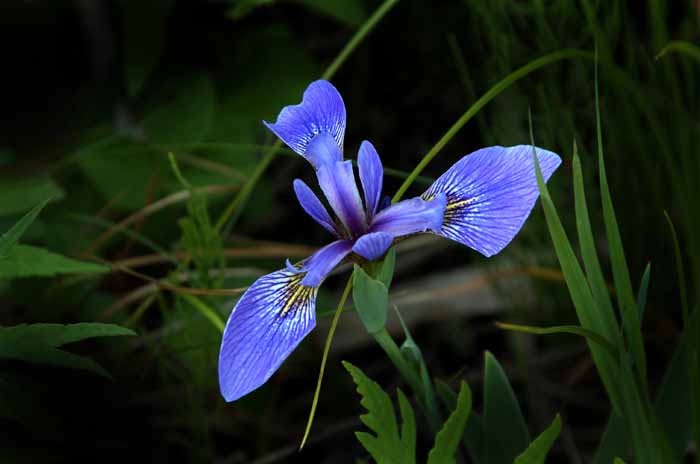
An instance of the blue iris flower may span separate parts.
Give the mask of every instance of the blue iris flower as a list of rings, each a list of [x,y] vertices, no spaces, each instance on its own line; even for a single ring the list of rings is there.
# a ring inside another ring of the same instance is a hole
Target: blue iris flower
[[[462,158],[440,177],[420,196],[383,207],[380,203],[383,178],[382,163],[373,145],[366,140],[361,143],[357,160],[364,201],[361,197],[350,160],[343,160],[343,142],[346,123],[346,111],[341,95],[328,81],[320,80],[310,84],[304,93],[301,104],[283,108],[274,124],[264,124],[293,150],[307,160],[315,170],[319,186],[336,218],[332,216],[310,187],[299,179],[294,180],[294,190],[302,208],[336,239],[296,266],[287,262],[286,268],[261,277],[249,287],[236,304],[225,327],[219,357],[219,380],[222,394],[227,401],[234,401],[264,384],[315,325],[315,304],[318,288],[329,273],[346,258],[372,261],[382,258],[397,238],[420,233],[436,234],[461,243],[488,257],[500,252],[516,235],[530,213],[538,196],[532,146],[492,147],[484,148]],[[546,181],[562,161],[555,153],[536,147],[537,158]]]

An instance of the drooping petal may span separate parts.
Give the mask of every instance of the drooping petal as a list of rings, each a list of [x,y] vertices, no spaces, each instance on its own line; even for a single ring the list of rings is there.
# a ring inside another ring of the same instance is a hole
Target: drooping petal
[[[311,189],[302,181],[296,178],[293,183],[294,189],[298,200],[305,212],[333,235],[338,236],[333,224],[333,220],[328,213],[325,207]]]
[[[357,240],[352,248],[352,251],[370,261],[377,259],[384,255],[392,243],[394,237],[392,234],[385,232],[374,232],[363,235]]]
[[[384,209],[375,216],[369,228],[370,232],[385,232],[397,237],[420,232],[437,231],[441,228],[447,200],[445,195],[438,194],[428,200],[418,197],[399,202]]]
[[[326,157],[337,157],[340,153],[342,158],[342,151],[346,119],[346,112],[342,98],[337,90],[330,82],[323,80],[317,80],[309,85],[305,91],[301,104],[289,106],[282,109],[275,123],[262,122],[294,151],[305,157],[316,166],[330,160]],[[320,134],[328,134],[332,139],[339,150],[325,150],[320,152],[307,153],[307,148],[314,138]]]
[[[436,181],[421,197],[428,199],[439,194],[446,194],[448,202],[442,227],[438,234],[468,246],[488,257],[500,252],[516,235],[529,215],[539,194],[534,170],[533,147],[528,144],[510,147],[496,146],[482,149],[464,157],[456,163]],[[561,162],[559,155],[537,147],[537,157],[546,182]]]
[[[338,240],[320,249],[304,262],[302,269],[306,273],[301,282],[304,285],[318,287],[325,278],[351,251],[353,242],[348,240]]]
[[[363,141],[359,149],[357,164],[358,164],[360,178],[363,190],[367,215],[370,220],[376,212],[378,205],[382,189],[383,177],[383,168],[380,157],[372,144],[368,141]]]
[[[356,183],[351,161],[338,161],[321,166],[317,171],[317,177],[320,185],[332,209],[351,234],[355,236],[365,232],[367,223],[365,213]]]
[[[218,368],[221,393],[227,401],[233,401],[256,389],[268,380],[300,342],[315,327],[315,303],[317,288],[302,285],[302,275],[283,269],[261,277],[244,293],[234,308],[225,327],[220,351]]]

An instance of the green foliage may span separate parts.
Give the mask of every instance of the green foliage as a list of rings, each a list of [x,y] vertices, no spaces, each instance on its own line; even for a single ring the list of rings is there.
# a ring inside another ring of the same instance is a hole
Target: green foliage
[[[343,366],[348,370],[356,384],[358,393],[362,396],[361,404],[369,412],[359,417],[362,421],[375,435],[364,432],[356,432],[357,438],[378,464],[404,463],[409,464],[415,462],[415,446],[416,440],[415,417],[411,407],[400,389],[397,393],[399,399],[402,421],[402,425],[400,434],[396,420],[395,411],[389,396],[379,385],[370,379],[358,368],[347,362],[343,362]]]
[[[471,411],[472,401],[471,391],[468,385],[464,381],[460,385],[460,390],[456,407],[436,436],[435,443],[428,456],[428,464],[452,464],[456,463],[455,456],[457,450]]]
[[[62,189],[50,177],[38,176],[30,179],[16,180],[4,179],[0,180],[0,190],[2,193],[0,200],[0,216],[23,213],[49,198],[56,200],[62,198],[64,194]]]
[[[386,324],[388,297],[388,290],[384,283],[378,280],[372,278],[359,266],[355,265],[353,275],[353,300],[357,311],[365,327],[370,334],[374,334],[384,329]]]
[[[364,0],[326,0],[322,1],[314,0],[296,0],[308,8],[336,19],[351,26],[358,26],[367,20],[367,11],[365,5]]]
[[[484,452],[484,462],[490,464],[497,464],[511,462],[530,444],[530,436],[518,402],[508,379],[500,364],[492,354],[487,351],[484,356],[484,407],[483,420],[485,447]]]
[[[44,208],[50,199],[46,199],[35,206],[7,231],[0,236],[0,262],[5,259],[18,242],[24,233],[34,221],[43,208]]]
[[[112,336],[135,335],[134,331],[112,324],[90,323],[69,324],[71,325],[53,324],[23,324],[11,327],[0,327],[0,359],[10,359],[90,371],[109,378],[109,373],[101,366],[93,360],[59,349],[64,345],[91,338]]]
[[[546,429],[530,444],[526,450],[515,459],[514,464],[544,464],[548,453],[558,436],[561,430],[561,420],[559,415],[557,414],[550,426]]]
[[[75,260],[50,251],[46,249],[27,245],[16,245],[0,262],[0,279],[41,276],[42,277],[50,277],[61,274],[91,274],[108,272],[109,268],[103,265]]]

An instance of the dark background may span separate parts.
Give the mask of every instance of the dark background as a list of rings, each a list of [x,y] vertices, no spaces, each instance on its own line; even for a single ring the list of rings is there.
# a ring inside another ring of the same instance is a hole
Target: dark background
[[[0,193],[0,230],[5,230],[49,192],[56,197],[23,239],[67,255],[117,261],[154,253],[148,243],[123,233],[95,242],[108,227],[181,188],[168,165],[167,152],[175,152],[185,176],[197,187],[219,185],[236,188],[254,169],[273,139],[259,121],[273,120],[282,106],[299,102],[303,88],[321,74],[379,3],[374,1],[96,1],[5,1],[0,8]],[[564,48],[599,49],[602,120],[608,173],[631,273],[637,283],[647,262],[652,261],[651,291],[644,324],[652,385],[657,385],[679,334],[678,288],[669,229],[662,212],[667,209],[678,230],[694,297],[700,261],[698,125],[698,62],[677,54],[653,59],[669,40],[697,41],[700,17],[692,2],[471,1],[402,1],[381,21],[332,78],[347,104],[346,157],[354,157],[361,140],[371,139],[386,166],[408,173],[467,108],[498,81],[538,57]],[[2,462],[350,462],[367,457],[352,432],[361,429],[359,396],[339,360],[350,360],[391,392],[400,382],[397,372],[359,326],[351,324],[352,314],[341,318],[341,342],[332,350],[311,439],[303,452],[297,452],[313,394],[328,317],[264,387],[237,403],[225,404],[218,391],[216,365],[220,334],[175,293],[163,291],[147,306],[119,302],[147,283],[123,272],[88,278],[22,279],[0,281],[0,323],[104,321],[132,327],[139,336],[82,342],[68,348],[102,363],[114,377],[113,382],[79,371],[5,361],[0,364],[4,402],[23,413],[0,417]],[[609,414],[609,406],[583,342],[573,337],[532,338],[504,333],[492,325],[497,319],[552,326],[576,321],[538,205],[520,236],[499,256],[488,260],[465,248],[438,241],[407,243],[399,252],[395,288],[416,297],[406,303],[415,335],[433,375],[455,385],[461,377],[471,382],[478,411],[484,349],[493,352],[505,366],[533,431],[542,430],[559,410],[566,426],[552,454],[552,462],[588,462]],[[571,150],[575,139],[582,159],[593,223],[602,257],[607,254],[597,197],[593,60],[583,58],[553,63],[515,83],[479,112],[440,153],[423,174],[434,179],[463,155],[483,146],[529,143],[527,110],[531,110],[536,143],[560,154],[564,162],[549,185],[572,241],[576,241],[571,190]],[[302,159],[284,151],[270,165],[234,227],[224,228],[223,247],[282,245],[320,246],[329,239],[298,207],[290,185],[297,176],[312,183],[312,173]],[[139,236],[169,251],[186,250],[178,221],[188,213],[182,201],[136,220],[130,227]],[[279,269],[287,254],[226,258],[226,268],[237,272],[217,285],[230,289],[251,283],[257,273]],[[320,292],[318,311],[329,311],[336,304],[345,277],[331,277]],[[208,194],[208,211],[215,222],[235,193]],[[186,268],[165,263],[138,268],[155,279]],[[225,318],[235,300],[211,295],[208,300]],[[392,195],[402,179],[387,176],[384,191]],[[420,450],[431,447],[431,437],[419,436]]]

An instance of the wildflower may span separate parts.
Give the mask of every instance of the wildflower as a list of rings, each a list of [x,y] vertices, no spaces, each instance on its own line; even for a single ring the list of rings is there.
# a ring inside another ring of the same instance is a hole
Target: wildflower
[[[361,197],[350,160],[343,160],[343,143],[346,121],[345,106],[339,93],[329,82],[321,80],[310,84],[304,93],[301,104],[283,108],[274,124],[264,123],[270,130],[314,167],[320,188],[337,219],[333,218],[311,188],[299,179],[294,180],[293,186],[301,208],[337,239],[295,266],[287,260],[286,268],[261,277],[243,294],[230,315],[224,332],[219,359],[219,378],[221,391],[226,401],[233,401],[262,386],[315,325],[315,302],[318,288],[329,273],[344,259],[373,261],[382,258],[397,238],[420,233],[433,233],[461,243],[488,257],[498,253],[514,238],[528,216],[538,196],[531,146],[493,147],[481,149],[461,159],[439,178],[420,196],[386,206],[380,203],[383,177],[382,163],[373,145],[366,140],[361,143],[357,161],[364,202]],[[537,154],[544,178],[548,179],[561,162],[555,153],[537,148]]]

